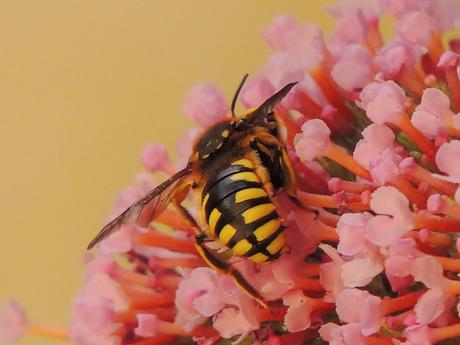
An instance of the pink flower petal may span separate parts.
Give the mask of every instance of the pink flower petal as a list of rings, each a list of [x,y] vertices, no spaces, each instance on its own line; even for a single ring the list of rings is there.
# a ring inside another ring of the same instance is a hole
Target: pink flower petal
[[[380,317],[380,308],[381,300],[379,297],[372,295],[367,291],[356,289],[345,289],[337,296],[336,305],[336,311],[341,321],[348,323],[355,323],[360,324],[361,332],[364,336],[368,336],[378,331],[380,327],[379,321]],[[359,304],[360,308],[356,308]]]
[[[291,16],[284,14],[276,16],[271,23],[262,31],[262,35],[266,41],[272,48],[280,50],[286,48],[286,44],[285,40],[288,33],[293,30],[299,25],[297,21]]]
[[[407,339],[407,341],[406,345],[433,345],[433,343],[430,339],[430,334],[426,325],[416,325],[408,327],[404,330],[404,335]]]
[[[289,306],[288,310],[285,316],[284,322],[289,332],[298,332],[306,329],[310,327],[311,323],[310,315],[313,310],[309,298],[306,297],[301,290],[293,290],[283,296],[283,304]]]
[[[394,147],[394,141],[395,137],[393,131],[385,125],[381,124],[371,124],[363,130],[362,134],[363,138],[356,144],[353,156],[354,159],[365,168],[369,169],[371,162],[381,153],[387,149]]]
[[[460,179],[460,140],[453,140],[444,144],[438,149],[435,160],[437,165],[440,170],[444,172],[450,176],[455,178]]]
[[[417,323],[427,325],[431,323],[442,314],[444,310],[446,297],[441,289],[430,289],[420,297],[414,309],[417,319]]]
[[[134,330],[135,334],[141,337],[153,337],[158,334],[159,329],[159,325],[157,316],[152,314],[138,314],[137,317],[138,325]]]
[[[444,286],[446,279],[443,274],[443,269],[441,265],[432,257],[427,256],[423,256],[415,259],[410,267],[411,273],[416,281],[422,282],[426,287],[431,288],[441,288]]]
[[[427,14],[423,12],[419,11],[420,12],[412,12],[405,15],[400,20],[397,25],[396,31],[398,36],[407,41],[414,44],[425,45],[432,39],[435,28],[435,24],[432,17]]]
[[[326,124],[321,120],[317,119],[313,119],[305,122],[302,126],[302,132],[296,135],[294,141],[296,152],[300,159],[304,162],[310,161],[322,155],[330,143],[330,130]]]
[[[376,258],[368,257],[366,258],[361,258],[352,260],[347,262],[342,265],[341,272],[341,277],[345,286],[351,288],[358,287],[362,287],[370,283],[374,277],[383,271],[383,266]]]
[[[0,310],[0,343],[14,343],[20,340],[20,338],[24,335],[28,323],[26,313],[24,307],[18,302],[9,298],[1,307]]]
[[[250,108],[259,105],[264,101],[276,92],[275,88],[267,78],[261,75],[256,75],[248,81],[241,91],[240,101],[245,107]]]
[[[372,56],[367,49],[357,43],[349,46],[345,49],[332,69],[331,74],[332,77],[337,84],[346,91],[360,90],[368,83],[372,80],[373,75],[372,60]]]
[[[241,334],[241,339],[245,336],[250,332],[259,328],[259,324],[257,323],[255,324],[250,322],[244,315],[241,311],[233,308],[225,308],[216,316],[213,323],[213,327],[219,332],[222,337],[228,339]]]
[[[346,213],[341,216],[337,225],[337,230],[340,240],[337,248],[338,252],[344,255],[350,256],[355,255],[362,251],[365,247],[365,238],[366,226],[367,222],[370,218],[370,215],[367,213]]]
[[[395,40],[387,44],[377,52],[377,54],[375,57],[374,62],[378,70],[387,78],[393,78],[397,76],[401,71],[404,66],[412,66],[414,62],[416,57],[416,53],[413,45],[407,43],[407,42]]]
[[[454,114],[450,109],[450,101],[445,93],[438,89],[433,88],[429,88],[424,90],[421,102],[416,108],[412,116],[411,121],[415,127],[421,131],[426,136],[431,139],[435,139],[447,125],[449,120],[451,120]]]
[[[367,84],[360,94],[360,105],[365,110],[368,117],[374,122],[378,124],[382,124],[394,121],[398,119],[404,111],[404,105],[406,98],[404,90],[393,81],[384,81],[382,82],[374,82]]]
[[[182,108],[183,112],[189,117],[197,122],[201,126],[205,128],[210,126],[226,118],[229,111],[229,106],[223,94],[217,87],[210,83],[202,83],[194,86],[190,91],[186,97]]]
[[[145,168],[152,172],[164,171],[167,172],[171,165],[167,149],[164,145],[156,144],[148,144],[144,149],[141,155],[141,162]]]

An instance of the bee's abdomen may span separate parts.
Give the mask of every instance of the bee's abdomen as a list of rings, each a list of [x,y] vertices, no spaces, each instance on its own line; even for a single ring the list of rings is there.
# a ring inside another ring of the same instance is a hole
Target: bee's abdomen
[[[254,171],[254,166],[250,160],[244,159],[235,162],[228,167],[222,170],[207,182],[202,193],[202,212],[209,226],[209,230],[213,236],[232,249],[233,253],[238,256],[244,256],[256,262],[263,262],[272,260],[278,257],[285,245],[284,230],[281,220],[262,183]]]

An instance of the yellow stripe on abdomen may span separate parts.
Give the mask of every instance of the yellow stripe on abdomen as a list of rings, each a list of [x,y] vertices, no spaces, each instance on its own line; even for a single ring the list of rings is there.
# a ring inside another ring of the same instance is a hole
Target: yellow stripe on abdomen
[[[255,238],[256,236],[257,241],[261,241],[267,238],[280,228],[281,223],[280,219],[272,219],[263,225],[257,228],[254,232]]]
[[[237,192],[235,195],[235,202],[238,203],[242,202],[247,200],[254,199],[261,197],[266,197],[267,193],[261,188],[247,188]]]
[[[236,181],[259,182],[259,180],[257,176],[254,172],[240,172],[230,176],[231,180]]]
[[[267,247],[268,252],[273,255],[279,252],[279,250],[281,250],[285,244],[285,238],[283,233],[280,233]]]
[[[221,244],[227,245],[227,244],[234,235],[236,234],[237,230],[232,226],[233,225],[227,224],[222,229],[219,234],[219,240],[223,243]]]
[[[221,215],[221,212],[216,208],[214,208],[211,213],[209,219],[209,228],[210,232],[214,234],[215,232],[215,227]]]
[[[232,163],[231,165],[241,165],[247,168],[254,168],[254,166],[253,162],[248,159],[241,159]]]
[[[274,211],[275,211],[275,209],[274,205],[270,203],[265,203],[267,204],[262,204],[252,207],[245,211],[241,214],[243,218],[245,223],[248,224],[253,222],[269,214]]]

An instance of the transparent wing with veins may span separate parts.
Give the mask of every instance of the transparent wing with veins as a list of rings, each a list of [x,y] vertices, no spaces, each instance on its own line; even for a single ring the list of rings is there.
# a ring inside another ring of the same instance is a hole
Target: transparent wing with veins
[[[88,245],[87,249],[89,250],[102,240],[118,230],[123,225],[127,223],[135,223],[142,227],[146,227],[165,210],[179,188],[190,176],[191,172],[191,167],[186,167],[159,185],[147,194],[146,196],[134,203],[117,217],[105,226]]]

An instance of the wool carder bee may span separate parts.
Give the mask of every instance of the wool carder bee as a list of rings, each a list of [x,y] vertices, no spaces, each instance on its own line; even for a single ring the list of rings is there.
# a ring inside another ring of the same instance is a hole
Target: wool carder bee
[[[206,242],[216,240],[230,249],[234,256],[244,257],[256,263],[263,263],[277,259],[286,247],[282,219],[278,214],[273,201],[274,195],[282,189],[290,196],[294,198],[296,189],[296,179],[280,133],[280,124],[274,111],[275,106],[287,95],[295,83],[288,84],[257,107],[240,116],[235,116],[234,108],[238,94],[243,84],[244,78],[232,102],[232,111],[233,117],[218,123],[207,129],[195,143],[192,154],[186,167],[155,188],[143,198],[132,205],[102,229],[89,245],[88,249],[115,231],[123,224],[133,222],[142,227],[147,227],[171,202],[196,230],[195,243],[198,254],[213,268],[232,277],[241,288],[262,305],[267,306],[259,293],[231,264],[220,259],[217,253],[207,247]],[[196,220],[182,204],[190,189],[199,194],[201,219]]]

